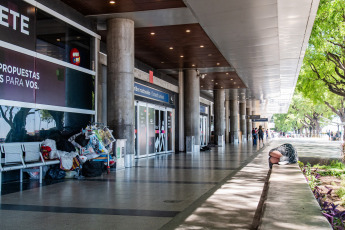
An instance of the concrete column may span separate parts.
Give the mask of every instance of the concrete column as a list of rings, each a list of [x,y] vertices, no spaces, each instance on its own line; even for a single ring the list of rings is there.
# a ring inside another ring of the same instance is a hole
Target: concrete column
[[[134,131],[135,127],[134,118],[135,113],[134,104],[134,21],[128,19],[116,18],[107,20],[107,58],[107,70],[108,74],[107,81],[107,115],[108,125],[113,131],[114,137],[117,139],[127,139],[126,145],[125,166],[131,168],[134,151],[135,142],[134,141]]]
[[[222,145],[224,143],[218,143],[218,136],[223,136],[223,140],[224,140],[225,126],[225,111],[224,107],[225,99],[225,93],[224,89],[220,89],[218,90],[214,90],[214,109],[215,117],[214,115],[215,123],[215,131],[214,133],[215,141],[218,145]]]
[[[187,69],[189,70],[184,70],[184,119],[185,137],[190,136],[194,136],[195,140],[195,145],[200,145],[200,103],[199,99],[200,95],[200,79],[197,75],[196,70]]]
[[[234,100],[230,100],[230,135],[231,143],[237,143],[239,139],[238,134],[238,130],[239,118],[238,113],[239,115],[239,109],[238,100],[236,99]]]
[[[185,151],[185,140],[184,131],[185,133],[184,126],[184,84],[183,71],[181,70],[180,69],[178,77],[179,87],[179,151]]]
[[[225,126],[226,124],[225,131],[225,141],[226,143],[230,143],[230,122],[229,117],[230,115],[229,100],[226,100],[225,105]]]
[[[240,129],[242,132],[242,141],[246,141],[247,139],[247,135],[246,118],[246,102],[244,101],[239,103],[240,115]]]
[[[255,101],[252,101],[252,115],[257,115],[255,109],[256,108]],[[252,122],[252,128],[253,128],[257,127],[255,126],[255,122]]]
[[[98,74],[97,89],[97,117],[96,121],[99,123],[103,123],[103,124],[107,125],[107,69],[106,71],[107,65],[107,57],[106,55],[99,52],[98,55],[98,66],[97,70]]]
[[[251,137],[252,127],[252,123],[251,119],[248,119],[246,120],[247,124],[247,136],[248,140],[251,139],[252,135]],[[248,115],[252,115],[251,105],[251,101],[247,101],[246,106],[247,107],[246,110],[246,114]]]

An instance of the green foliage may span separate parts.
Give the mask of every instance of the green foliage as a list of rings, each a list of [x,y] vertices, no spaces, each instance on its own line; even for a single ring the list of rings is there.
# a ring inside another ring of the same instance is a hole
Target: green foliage
[[[313,170],[309,162],[304,166],[303,171],[303,172],[312,191],[313,190],[314,190],[316,186],[319,186],[320,184],[320,180],[318,179],[318,175],[317,170]]]
[[[304,167],[304,163],[300,161],[298,161],[298,164],[301,169]]]
[[[345,171],[345,166],[342,162],[334,160],[328,165],[323,165],[321,166],[317,164],[312,167],[314,168],[321,169],[317,171],[320,175],[321,176],[334,176],[340,178],[344,175]]]
[[[41,119],[42,121],[46,121],[48,123],[52,122],[53,120],[54,122],[54,119],[52,115],[50,114],[48,110],[41,110],[39,111],[41,115]]]
[[[345,187],[343,186],[339,188],[339,189],[335,191],[336,195],[341,199],[342,203],[343,206],[345,203]]]
[[[331,117],[332,113],[328,107],[324,104],[319,103],[315,103],[308,98],[304,98],[301,94],[295,92],[287,114],[275,114],[274,116],[275,126],[277,130],[285,132],[296,130],[303,128],[307,128],[311,127],[319,132],[322,127],[328,124]]]
[[[325,169],[330,170],[334,169],[345,170],[345,166],[343,162],[336,160],[332,160],[334,161],[331,161],[329,165],[324,165],[320,166],[319,164],[313,166],[318,168],[321,169]]]
[[[327,119],[332,119],[332,113],[338,116],[345,123],[345,74],[344,70],[345,56],[345,0],[321,0],[312,31],[297,84],[295,94],[300,94],[305,100],[309,100],[313,105],[320,106],[328,105],[329,110],[326,115],[324,112],[321,116]]]

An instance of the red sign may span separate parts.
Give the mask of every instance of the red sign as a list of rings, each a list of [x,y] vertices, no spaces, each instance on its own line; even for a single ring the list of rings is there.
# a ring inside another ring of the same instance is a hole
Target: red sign
[[[70,53],[70,62],[75,65],[79,66],[80,64],[80,54],[78,50],[79,49],[73,48]]]
[[[153,71],[149,71],[149,82],[152,83],[153,83]]]

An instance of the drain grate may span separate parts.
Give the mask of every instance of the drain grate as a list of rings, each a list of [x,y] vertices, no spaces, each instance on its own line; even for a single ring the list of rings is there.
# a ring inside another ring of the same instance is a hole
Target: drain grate
[[[162,202],[167,203],[179,203],[183,201],[184,200],[165,200]]]

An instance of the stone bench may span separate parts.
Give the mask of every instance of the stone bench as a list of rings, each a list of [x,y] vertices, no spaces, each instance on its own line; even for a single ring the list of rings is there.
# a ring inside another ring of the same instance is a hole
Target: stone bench
[[[269,185],[267,194],[267,198],[264,205],[264,211],[259,229],[262,230],[291,229],[295,230],[302,229],[300,230],[311,229],[316,230],[333,229],[325,217],[321,214],[321,209],[308,185],[304,176],[297,164],[293,164],[291,165],[274,165],[272,171],[269,181]]]

